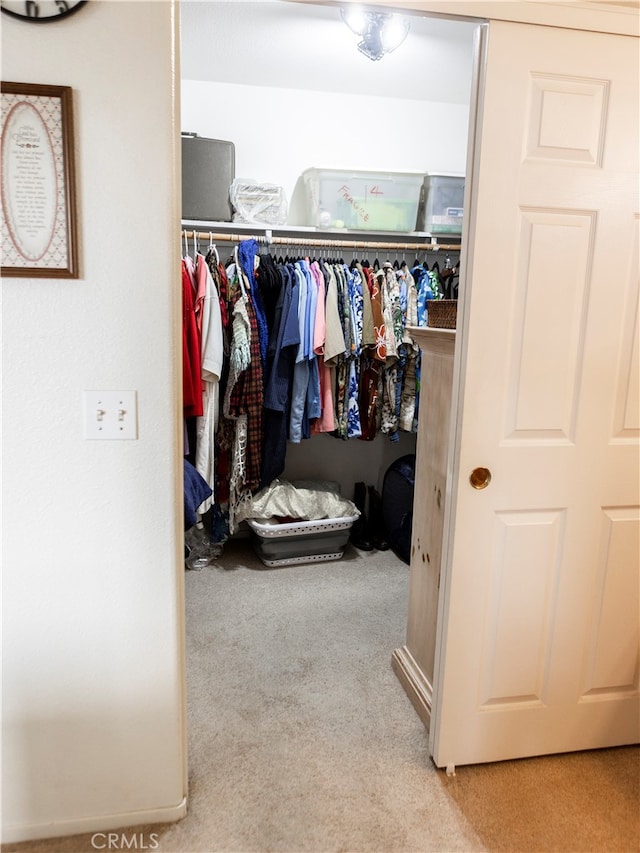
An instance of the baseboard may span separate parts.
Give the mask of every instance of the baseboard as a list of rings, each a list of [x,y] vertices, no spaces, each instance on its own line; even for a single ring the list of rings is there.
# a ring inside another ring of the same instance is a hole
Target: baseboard
[[[406,646],[394,650],[392,657],[392,667],[415,709],[428,730],[430,726],[433,690],[431,685]]]
[[[86,817],[78,819],[56,821],[40,824],[4,825],[1,839],[3,844],[99,832],[151,824],[176,822],[187,814],[187,796],[175,806],[147,810]]]

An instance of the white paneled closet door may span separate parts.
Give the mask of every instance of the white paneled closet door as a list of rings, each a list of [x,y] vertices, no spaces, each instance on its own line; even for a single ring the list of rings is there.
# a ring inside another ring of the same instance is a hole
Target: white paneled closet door
[[[639,528],[638,464],[638,40],[630,37],[498,22],[490,24],[485,81],[476,146],[464,327],[458,331],[459,382],[453,390],[459,404],[452,428],[451,469],[455,472],[445,529],[430,749],[438,767],[638,742],[639,738],[638,532]],[[470,474],[482,466],[492,473],[487,488],[472,488]]]

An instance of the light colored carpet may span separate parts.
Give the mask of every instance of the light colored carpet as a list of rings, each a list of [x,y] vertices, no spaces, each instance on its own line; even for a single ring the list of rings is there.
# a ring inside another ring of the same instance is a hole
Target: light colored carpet
[[[413,853],[460,851],[513,851],[591,853],[640,851],[640,754],[632,747],[459,768],[452,779],[434,767],[427,753],[427,734],[391,669],[391,651],[404,642],[407,602],[408,567],[388,552],[361,554],[350,548],[340,562],[265,570],[245,541],[229,543],[220,564],[186,575],[190,775],[189,814],[174,825],[136,828],[149,845],[165,853],[342,852]],[[92,853],[89,835],[4,846],[6,853]]]

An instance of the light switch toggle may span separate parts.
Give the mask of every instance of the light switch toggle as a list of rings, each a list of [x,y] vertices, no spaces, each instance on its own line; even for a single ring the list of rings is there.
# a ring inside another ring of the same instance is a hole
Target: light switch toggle
[[[136,391],[84,391],[84,411],[85,439],[137,439],[137,420]]]

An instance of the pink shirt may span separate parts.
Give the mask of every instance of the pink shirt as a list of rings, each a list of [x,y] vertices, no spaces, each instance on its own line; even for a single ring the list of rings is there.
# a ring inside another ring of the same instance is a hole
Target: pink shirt
[[[312,429],[312,433],[331,432],[336,429],[331,377],[331,372],[324,360],[324,350],[326,335],[325,296],[325,284],[324,277],[317,263],[313,262],[310,266],[311,272],[318,289],[317,306],[314,327],[314,336],[313,345],[314,351],[318,357],[318,364],[320,384],[320,397],[322,412],[321,417],[316,420]]]

